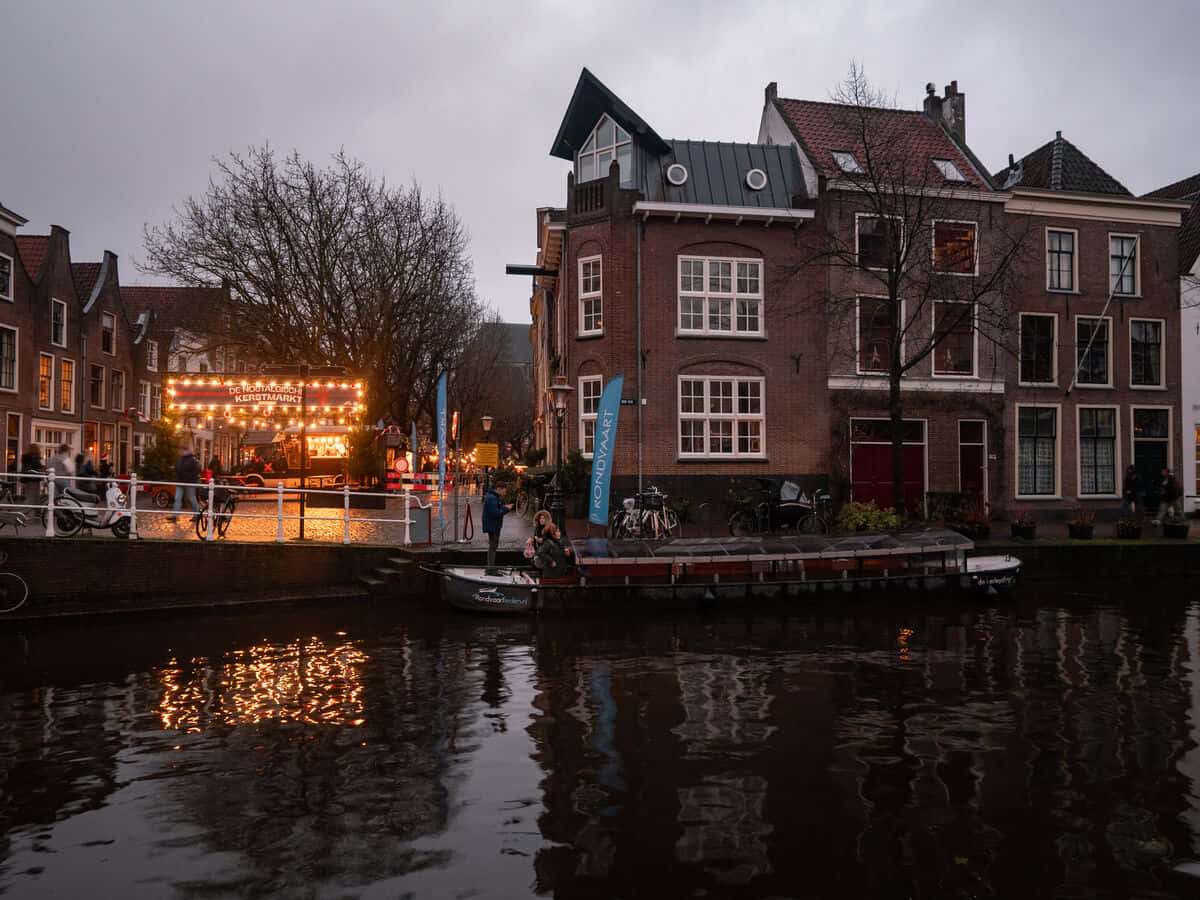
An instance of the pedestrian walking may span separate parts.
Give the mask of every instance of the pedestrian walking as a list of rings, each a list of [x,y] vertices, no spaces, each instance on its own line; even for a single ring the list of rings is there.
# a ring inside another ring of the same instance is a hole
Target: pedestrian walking
[[[77,466],[76,471],[77,485],[81,490],[91,493],[98,493],[96,480],[98,473],[91,452],[85,449],[77,458]]]
[[[1142,477],[1133,464],[1127,466],[1123,484],[1123,496],[1121,512],[1123,517],[1128,517],[1138,512],[1144,513],[1145,495],[1145,486]]]
[[[482,529],[488,537],[487,563],[489,567],[494,566],[504,516],[513,509],[513,505],[503,503],[507,493],[507,486],[502,484],[493,487],[486,491],[483,498]]]
[[[1160,504],[1158,517],[1152,523],[1158,526],[1162,521],[1175,519],[1182,493],[1176,478],[1168,468],[1164,467],[1161,471],[1160,486]]]
[[[71,448],[68,444],[63,443],[47,465],[48,474],[53,475],[56,491],[60,493],[73,484],[73,477],[75,473],[75,466],[70,452]]]
[[[196,483],[201,470],[200,464],[190,448],[185,446],[180,448],[180,456],[176,468],[176,481],[183,483],[175,487],[174,510],[176,514],[182,509],[182,502],[186,497],[195,514],[199,515],[200,510],[196,492]],[[167,521],[176,521],[176,515],[171,515]]]
[[[105,482],[113,476],[113,468],[109,454],[105,453],[101,457],[99,468],[99,477]]]

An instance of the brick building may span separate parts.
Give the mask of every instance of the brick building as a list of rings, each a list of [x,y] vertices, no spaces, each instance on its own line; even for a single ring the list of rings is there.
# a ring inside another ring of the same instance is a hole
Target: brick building
[[[615,494],[641,481],[696,499],[725,500],[734,479],[787,475],[810,487],[828,483],[838,497],[892,502],[888,358],[902,359],[905,497],[913,513],[929,491],[963,492],[998,508],[1022,508],[1057,517],[1080,505],[1115,508],[1123,464],[1134,463],[1149,477],[1163,461],[1172,465],[1179,436],[1180,368],[1176,230],[1186,203],[1134,197],[1071,144],[1058,138],[993,177],[966,144],[965,96],[952,81],[940,97],[929,84],[922,110],[868,109],[856,124],[847,105],[780,98],[774,83],[767,87],[757,144],[665,139],[584,69],[550,152],[572,163],[565,208],[540,208],[532,311],[539,441],[556,452],[556,435],[545,392],[556,375],[575,387],[564,427],[565,446],[589,452],[597,399],[609,378],[626,376],[614,471]],[[893,272],[901,287],[890,292],[904,329],[895,341],[881,325],[881,293]],[[864,184],[883,167],[891,181],[882,193]],[[880,164],[878,147],[887,146],[892,162]],[[891,248],[898,264],[881,263]]]

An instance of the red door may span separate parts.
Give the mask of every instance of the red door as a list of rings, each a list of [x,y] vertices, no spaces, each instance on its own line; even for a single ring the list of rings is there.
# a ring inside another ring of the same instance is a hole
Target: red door
[[[854,444],[851,449],[852,499],[859,502],[873,502],[882,508],[891,508],[893,504],[891,446],[882,444]],[[910,517],[915,514],[924,498],[924,447],[920,445],[906,445],[903,451],[905,494],[905,500]]]

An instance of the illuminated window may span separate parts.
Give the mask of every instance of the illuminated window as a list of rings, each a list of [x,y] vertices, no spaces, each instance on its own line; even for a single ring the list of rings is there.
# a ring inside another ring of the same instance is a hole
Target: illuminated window
[[[955,274],[974,274],[976,270],[976,224],[971,222],[935,221],[933,227],[933,251],[934,271]]]
[[[938,376],[973,376],[975,372],[975,346],[974,303],[944,302],[934,302],[934,350],[933,375]]]
[[[70,413],[74,411],[74,361],[64,359],[60,361],[59,384],[59,405],[62,412]]]
[[[50,354],[41,353],[39,360],[39,409],[52,409],[53,401],[53,386],[54,358]]]
[[[857,299],[858,369],[859,374],[872,373],[881,373],[889,371],[891,354],[891,303],[885,299],[861,297]]]

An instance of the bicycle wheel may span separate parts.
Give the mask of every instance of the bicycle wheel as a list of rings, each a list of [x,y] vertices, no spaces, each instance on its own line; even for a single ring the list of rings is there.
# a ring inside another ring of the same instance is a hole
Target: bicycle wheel
[[[11,572],[0,572],[0,614],[13,612],[22,606],[26,602],[29,593],[28,586],[24,580],[16,574]]]
[[[200,510],[193,518],[197,537],[201,540],[205,540],[207,536],[208,521],[206,504],[200,503]]]
[[[749,536],[757,533],[757,524],[754,515],[748,510],[739,510],[732,515],[729,521],[729,531],[732,536]]]
[[[173,492],[167,488],[153,490],[152,497],[152,501],[154,506],[159,509],[166,509],[172,505],[173,499]]]
[[[680,530],[680,521],[678,516],[672,508],[666,506],[662,513],[664,531],[666,536],[673,537],[679,536]]]
[[[68,537],[75,535],[82,529],[85,521],[85,514],[79,502],[65,496],[55,508],[54,516],[55,533],[61,536]]]
[[[824,520],[815,510],[810,510],[798,523],[798,530],[806,534],[821,534],[826,533],[828,529]]]
[[[236,502],[232,496],[228,496],[219,506],[219,510],[215,524],[216,531],[220,537],[224,537],[231,523],[236,507]]]

